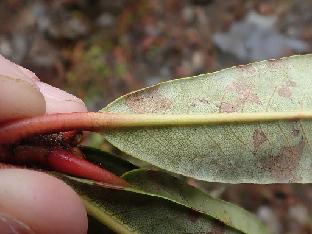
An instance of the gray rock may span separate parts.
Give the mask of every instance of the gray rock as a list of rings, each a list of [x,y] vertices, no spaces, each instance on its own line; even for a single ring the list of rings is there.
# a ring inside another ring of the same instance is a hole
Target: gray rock
[[[250,12],[242,21],[233,23],[229,31],[224,33],[218,32],[213,35],[212,39],[214,44],[222,50],[230,53],[242,60],[251,61],[262,60],[264,59],[280,57],[285,55],[291,51],[300,52],[306,52],[309,48],[307,43],[301,40],[283,35],[275,27],[277,18],[274,16],[263,16],[254,12]]]

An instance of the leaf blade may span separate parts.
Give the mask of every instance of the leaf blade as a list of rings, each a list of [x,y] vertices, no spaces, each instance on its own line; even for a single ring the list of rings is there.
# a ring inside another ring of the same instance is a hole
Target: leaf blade
[[[107,131],[104,135],[107,140],[120,149],[133,156],[169,171],[202,180],[231,183],[279,183],[290,182],[307,183],[312,182],[312,171],[310,167],[312,160],[310,153],[312,148],[310,143],[312,128],[311,120],[292,121],[260,122],[250,123],[222,124],[210,126],[162,127]],[[312,80],[309,75],[312,68],[312,55],[290,57],[272,61],[267,61],[226,69],[219,72],[171,81],[131,93],[118,99],[101,111],[107,112],[122,113],[144,113],[168,115],[175,114],[202,114],[231,112],[236,113],[253,113],[266,112],[270,113],[310,111],[312,107]]]
[[[240,232],[222,224],[215,220],[190,209],[184,207],[165,199],[155,196],[148,195],[142,192],[133,190],[122,190],[108,187],[104,187],[94,182],[75,178],[58,174],[56,176],[75,189],[82,199],[87,208],[88,214],[95,218],[117,233],[122,233],[126,234],[135,233],[198,233],[214,232],[218,231],[225,234],[239,234]]]
[[[200,212],[216,219],[232,227],[245,233],[263,234],[268,232],[265,226],[261,223],[259,219],[242,208],[230,203],[217,198],[213,198],[199,190],[188,185],[166,173],[144,169],[138,169],[125,173],[122,177],[138,190],[143,191],[149,194],[155,195],[168,200]]]

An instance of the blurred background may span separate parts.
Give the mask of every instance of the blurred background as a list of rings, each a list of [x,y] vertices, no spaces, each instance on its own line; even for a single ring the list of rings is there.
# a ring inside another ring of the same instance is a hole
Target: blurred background
[[[117,97],[130,91],[170,79],[196,75],[235,65],[266,59],[312,52],[312,0],[251,1],[235,0],[222,1],[210,0],[117,0],[110,1],[82,0],[0,0],[0,54],[35,72],[41,80],[70,92],[83,99],[90,110],[95,111],[100,109]],[[220,197],[240,205],[256,214],[268,224],[273,233],[312,233],[312,185],[230,185],[210,184],[189,180],[190,183]],[[94,136],[89,143],[106,149],[105,144],[100,144],[101,140]]]

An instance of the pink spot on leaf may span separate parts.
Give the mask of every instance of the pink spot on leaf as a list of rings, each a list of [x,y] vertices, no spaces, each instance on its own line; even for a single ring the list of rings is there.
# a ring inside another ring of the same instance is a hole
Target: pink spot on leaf
[[[299,163],[301,157],[304,151],[305,143],[305,141],[303,137],[302,137],[301,141],[295,145],[291,146],[286,146],[282,147],[280,151],[275,155],[270,155],[263,160],[263,169],[268,170],[273,177],[278,179],[281,181],[291,180],[295,177],[295,173]]]
[[[227,113],[236,112],[237,110],[237,106],[234,105],[230,103],[224,102],[222,102],[219,107],[219,112],[222,113]]]
[[[260,129],[256,129],[253,134],[253,144],[255,149],[258,149],[262,144],[268,140],[267,137],[264,132]]]
[[[261,102],[259,98],[255,92],[254,93],[254,88],[249,84],[242,82],[235,81],[226,87],[226,92],[230,92],[235,94],[235,97],[233,98],[233,102],[229,103],[230,102],[221,102],[219,109],[219,112],[235,112],[242,108],[247,104],[261,104]]]
[[[285,82],[285,84],[283,84],[279,87],[277,91],[278,91],[278,95],[282,97],[289,98],[292,96],[292,88],[296,86],[296,83],[294,81],[288,80],[290,81]]]
[[[171,109],[170,108],[172,104],[171,100],[166,97],[159,92],[158,87],[153,87],[141,92],[130,94],[126,99],[126,103],[127,105],[130,109],[131,110],[136,113],[154,113],[163,112],[169,109]]]

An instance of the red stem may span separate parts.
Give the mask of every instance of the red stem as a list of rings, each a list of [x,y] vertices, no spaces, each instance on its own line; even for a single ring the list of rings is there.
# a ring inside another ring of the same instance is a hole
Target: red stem
[[[1,147],[1,145],[16,143],[23,139],[34,135],[54,133],[59,132],[65,132],[64,136],[67,140],[75,138],[75,133],[80,130],[97,130],[105,128],[119,127],[121,122],[117,114],[107,113],[98,113],[88,112],[86,113],[67,113],[47,115],[25,119],[8,123],[0,127],[0,156],[6,156],[5,146]],[[110,172],[87,161],[77,157],[68,151],[60,149],[54,149],[47,155],[48,164],[52,169],[69,174],[98,181],[116,186],[122,187],[129,186],[126,181]]]
[[[110,172],[91,163],[83,159],[77,157],[71,153],[67,151],[60,149],[55,149],[50,152],[47,159],[49,167],[57,171],[65,173],[71,175],[89,179],[116,186],[122,187],[126,187],[129,185],[126,181]]]
[[[85,130],[96,131],[105,128],[109,128],[118,127],[118,114],[109,113],[89,112],[84,113],[65,113],[46,115],[37,117],[29,118],[17,121],[11,122],[7,124],[0,127],[0,144],[10,144],[15,143],[23,139],[34,135],[41,134],[45,134],[59,132],[63,132],[75,130]]]

